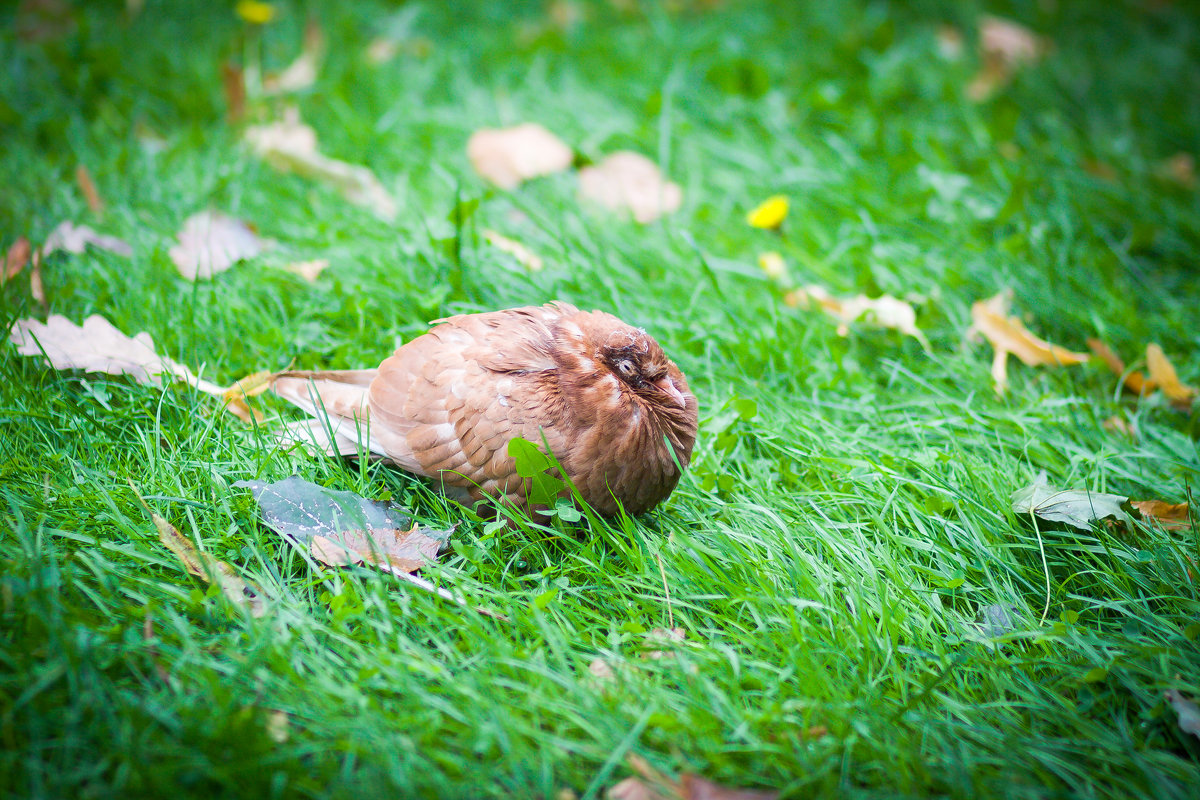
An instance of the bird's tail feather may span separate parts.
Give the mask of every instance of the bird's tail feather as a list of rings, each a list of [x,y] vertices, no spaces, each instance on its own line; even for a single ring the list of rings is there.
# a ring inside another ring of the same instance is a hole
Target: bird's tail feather
[[[309,435],[304,438],[331,452],[346,452],[346,440],[352,443],[361,442],[366,449],[374,453],[383,454],[385,449],[370,435],[367,396],[369,385],[377,370],[345,370],[341,371],[286,372],[276,378],[272,387],[274,393],[308,413],[316,424],[307,424]]]

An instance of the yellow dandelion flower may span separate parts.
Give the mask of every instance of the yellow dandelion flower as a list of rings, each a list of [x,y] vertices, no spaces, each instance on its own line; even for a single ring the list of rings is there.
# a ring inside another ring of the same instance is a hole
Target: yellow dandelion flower
[[[789,208],[789,202],[786,196],[776,195],[768,198],[746,216],[748,224],[754,227],[765,229],[776,229],[780,227],[787,215]]]
[[[236,14],[248,23],[261,25],[269,22],[274,18],[276,11],[273,4],[256,0],[239,0],[235,8]]]

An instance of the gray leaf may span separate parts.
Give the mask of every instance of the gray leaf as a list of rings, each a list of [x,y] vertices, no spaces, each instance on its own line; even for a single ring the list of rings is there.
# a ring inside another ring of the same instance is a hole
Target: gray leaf
[[[1131,524],[1133,519],[1127,511],[1128,497],[1082,490],[1058,490],[1048,485],[1045,472],[1041,472],[1032,484],[1013,493],[1010,499],[1013,511],[1020,514],[1033,514],[1044,520],[1062,522],[1081,529],[1090,529],[1093,522],[1103,519],[1112,518]]]

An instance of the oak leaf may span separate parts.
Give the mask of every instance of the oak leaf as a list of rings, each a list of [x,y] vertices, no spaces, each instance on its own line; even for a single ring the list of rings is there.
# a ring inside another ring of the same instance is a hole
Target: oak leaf
[[[641,154],[630,151],[620,151],[612,154],[597,164],[585,167],[580,172],[580,196],[613,211],[628,211],[638,223],[645,224],[678,210],[682,203],[682,191],[678,184],[665,179],[655,163]]]
[[[316,133],[311,127],[301,122],[295,109],[288,109],[282,121],[249,127],[243,136],[255,154],[282,172],[291,172],[328,185],[336,189],[351,203],[370,209],[383,219],[395,219],[398,209],[395,201],[369,169],[325,156],[318,151]]]
[[[1007,388],[1007,358],[1010,353],[1029,366],[1062,366],[1082,363],[1088,359],[1086,354],[1070,351],[1047,342],[1033,335],[1020,320],[1008,314],[1012,296],[1011,290],[1004,290],[991,298],[975,302],[971,308],[973,325],[968,330],[969,337],[976,333],[982,334],[994,348],[994,358],[991,372],[998,392]]]
[[[570,167],[574,158],[573,151],[549,130],[537,123],[523,123],[512,127],[501,129],[482,129],[472,134],[467,143],[467,155],[474,169],[480,176],[504,190],[512,190],[527,180],[563,171]]]

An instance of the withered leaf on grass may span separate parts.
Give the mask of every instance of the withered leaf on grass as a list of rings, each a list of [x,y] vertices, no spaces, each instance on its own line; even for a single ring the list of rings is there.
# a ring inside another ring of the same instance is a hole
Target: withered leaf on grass
[[[63,221],[51,231],[40,250],[43,258],[59,250],[77,254],[83,253],[88,245],[127,257],[132,255],[132,249],[128,243],[116,237],[100,234],[88,226],[84,225],[75,226],[71,221]]]
[[[236,606],[247,608],[254,617],[262,616],[265,610],[264,602],[260,591],[240,577],[229,564],[197,549],[193,543],[176,528],[159,515],[151,512],[160,540],[178,557],[188,572],[218,586],[226,597]]]
[[[32,247],[28,239],[22,236],[8,249],[0,273],[5,281],[12,279],[22,271],[30,259],[32,252]]]
[[[183,278],[193,281],[202,278],[209,278],[228,269],[241,260],[252,258],[263,251],[265,243],[246,222],[217,211],[203,211],[192,215],[186,220],[178,235],[178,244],[170,249],[169,255]]]
[[[309,283],[314,283],[318,278],[322,272],[330,266],[330,259],[316,259],[307,261],[290,263],[284,266],[283,269],[299,276]]]
[[[250,127],[245,131],[245,139],[255,154],[280,171],[291,172],[328,185],[336,189],[350,202],[369,209],[385,220],[394,219],[398,210],[395,201],[369,169],[328,157],[318,151],[316,133],[311,127],[301,122],[295,109],[289,109],[282,121]]]
[[[1179,728],[1184,732],[1200,738],[1200,708],[1192,701],[1184,697],[1177,689],[1172,688],[1166,690],[1164,694],[1165,698],[1177,714]]]
[[[77,166],[75,174],[77,183],[84,197],[90,211],[95,214],[101,213],[105,207],[88,169],[83,164]]]
[[[664,178],[658,166],[644,155],[630,151],[620,151],[610,155],[597,164],[585,167],[580,172],[580,196],[613,211],[628,211],[638,223],[645,224],[678,210],[682,203],[682,191],[679,185]]]
[[[1126,364],[1106,343],[1099,339],[1093,337],[1087,339],[1087,344],[1090,350],[1105,362],[1111,371],[1122,378],[1122,387],[1134,394],[1140,395],[1153,391],[1153,385],[1148,383],[1143,373],[1139,371],[1133,371],[1126,373]]]
[[[1127,373],[1124,361],[1104,342],[1091,337],[1088,341],[1089,348],[1106,363],[1112,372],[1122,377],[1123,387],[1130,392],[1139,395],[1146,395],[1160,388],[1170,403],[1178,409],[1187,411],[1197,394],[1197,389],[1181,382],[1174,367],[1160,346],[1154,342],[1146,346],[1146,360],[1149,377],[1136,370]]]
[[[808,308],[814,305],[839,322],[837,333],[842,336],[849,335],[849,326],[860,319],[880,327],[893,329],[917,339],[927,352],[930,348],[929,342],[916,325],[916,313],[910,304],[887,294],[873,299],[862,294],[847,298],[836,298],[820,285],[810,285],[788,292],[784,299],[787,305]]]
[[[543,259],[521,243],[504,236],[493,230],[483,230],[482,234],[485,240],[493,247],[512,256],[522,267],[531,272],[541,271],[544,267]]]
[[[1140,501],[1132,501],[1131,505],[1141,513],[1144,518],[1156,522],[1166,530],[1184,530],[1190,528],[1189,515],[1189,504],[1185,502],[1173,504],[1158,500],[1144,500]]]
[[[390,571],[414,572],[428,560],[433,560],[445,545],[452,529],[418,528],[398,505],[387,501],[372,501],[351,492],[329,489],[293,476],[278,482],[240,481],[233,486],[250,489],[259,505],[264,522],[292,544],[306,546],[315,558],[332,566],[365,562]]]
[[[482,129],[472,134],[467,143],[467,155],[475,171],[482,177],[502,189],[511,190],[527,180],[563,171],[570,167],[574,159],[573,151],[555,135],[538,123],[524,123],[509,128],[501,129]]]
[[[676,780],[656,769],[640,756],[630,753],[625,761],[638,776],[628,778],[611,787],[607,793],[609,800],[775,800],[780,793],[773,791],[749,790],[726,787],[690,773],[684,773]]]
[[[1070,351],[1047,342],[1034,336],[1018,318],[1008,315],[1012,294],[1012,290],[1004,290],[991,298],[975,302],[972,306],[972,325],[968,330],[968,338],[978,333],[983,335],[994,348],[994,358],[991,372],[997,391],[1004,391],[1007,387],[1007,358],[1010,353],[1029,366],[1059,366],[1083,363],[1088,359],[1086,354]]]
[[[968,86],[966,92],[969,99],[978,102],[984,101],[1009,82],[1017,70],[1038,60],[1049,50],[1049,42],[1020,24],[994,16],[985,16],[980,20],[979,29],[980,70]]]
[[[133,337],[126,336],[101,315],[91,315],[79,327],[60,315],[53,315],[44,323],[31,318],[17,321],[10,331],[10,340],[16,344],[21,355],[39,356],[44,353],[53,368],[59,370],[79,369],[84,371],[114,375],[129,375],[140,383],[159,385],[163,376],[183,381],[206,393],[220,396],[226,389],[197,377],[185,367],[156,353],[154,343],[149,334],[142,332]]]
[[[1048,485],[1045,472],[1041,472],[1032,484],[1013,493],[1010,499],[1013,512],[1021,514],[1033,514],[1045,520],[1062,522],[1087,531],[1093,523],[1103,519],[1112,518],[1125,523],[1132,523],[1133,517],[1128,513],[1129,499],[1125,496],[1080,490],[1058,490]]]
[[[324,53],[324,37],[320,27],[315,20],[309,20],[305,27],[303,44],[301,54],[291,64],[278,74],[267,75],[263,81],[263,90],[265,94],[272,95],[298,91],[311,87],[315,83],[319,65]]]

